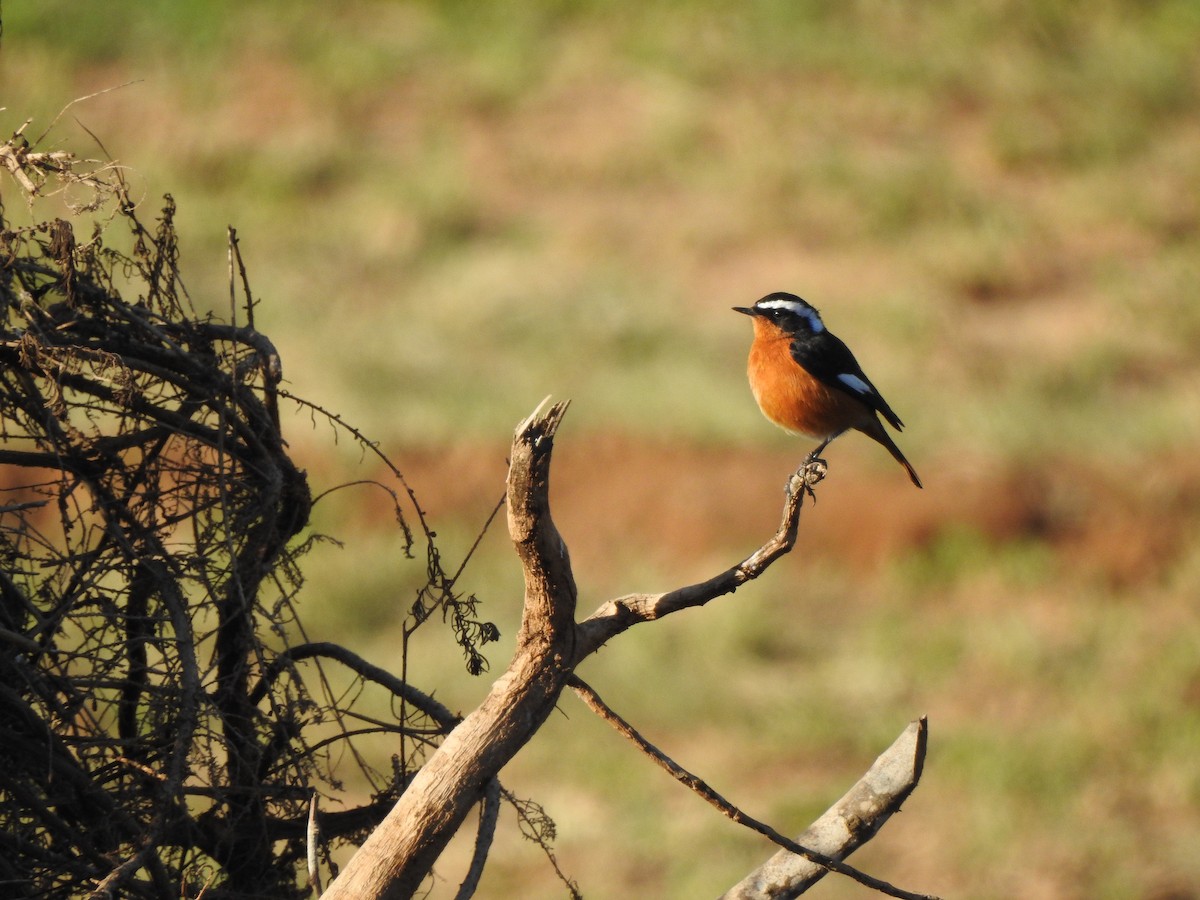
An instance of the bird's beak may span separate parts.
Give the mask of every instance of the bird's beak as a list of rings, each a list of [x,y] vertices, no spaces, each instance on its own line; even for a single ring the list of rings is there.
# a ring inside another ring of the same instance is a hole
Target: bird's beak
[[[732,307],[733,311],[752,316],[756,315],[756,311],[752,308],[740,307]]]

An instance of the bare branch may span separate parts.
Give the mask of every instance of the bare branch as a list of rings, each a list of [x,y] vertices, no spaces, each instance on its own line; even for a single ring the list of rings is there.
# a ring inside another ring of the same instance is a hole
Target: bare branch
[[[285,649],[271,662],[250,694],[251,702],[257,703],[267,694],[271,686],[283,671],[300,661],[315,658],[327,658],[341,663],[366,680],[379,684],[396,696],[402,698],[435,721],[447,731],[459,722],[460,718],[438,701],[387,671],[366,661],[348,649],[330,642],[311,642]]]
[[[915,789],[923,768],[927,739],[927,721],[923,718],[911,723],[850,790],[796,839],[797,843],[815,850],[833,859],[841,860],[872,838]],[[827,869],[787,850],[781,850],[723,895],[721,900],[789,900],[803,893],[826,874]]]
[[[702,779],[685,769],[651,743],[606,704],[592,688],[575,675],[568,680],[569,685],[589,708],[637,746],[653,761],[679,782],[695,792],[733,821],[761,834],[785,849],[782,854],[799,859],[810,869],[819,872],[818,878],[831,870],[888,896],[913,900],[935,900],[929,896],[903,890],[871,876],[805,844],[791,840],[768,825],[751,817],[718,793]],[[875,834],[876,827],[841,855],[846,855]],[[731,895],[738,900],[750,900],[759,894]]]
[[[740,563],[706,581],[658,594],[633,594],[607,601],[587,619],[579,624],[576,648],[577,662],[594,652],[607,641],[636,624],[655,620],[680,610],[703,605],[720,596],[733,592],[743,584],[757,578],[777,559],[791,550],[796,540],[804,497],[823,476],[823,470],[810,465],[797,472],[789,482],[782,520],[776,533],[756,551]]]
[[[469,900],[477,890],[492,843],[498,819],[501,795],[501,784],[494,778],[487,786],[480,809],[478,830],[470,867],[456,895],[455,900]]]
[[[309,884],[316,897],[320,897],[323,890],[319,867],[318,850],[319,835],[318,818],[318,792],[314,790],[310,798],[309,811],[306,833],[307,871]]]

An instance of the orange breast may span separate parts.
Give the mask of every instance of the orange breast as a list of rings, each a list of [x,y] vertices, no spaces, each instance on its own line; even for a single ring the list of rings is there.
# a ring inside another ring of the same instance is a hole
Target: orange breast
[[[869,408],[843,392],[828,387],[813,377],[790,356],[790,337],[767,322],[755,319],[756,336],[749,355],[748,375],[753,394],[764,415],[774,423],[788,430],[819,439],[825,438],[861,424],[871,416]]]

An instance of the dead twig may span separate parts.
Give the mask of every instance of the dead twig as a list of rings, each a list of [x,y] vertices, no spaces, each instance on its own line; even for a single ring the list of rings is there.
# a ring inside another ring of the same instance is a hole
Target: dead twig
[[[591,710],[634,744],[658,766],[733,821],[766,837],[787,851],[808,861],[823,872],[836,872],[880,893],[905,900],[937,900],[932,896],[904,890],[867,874],[833,857],[804,846],[780,833],[770,826],[750,816],[717,792],[702,779],[682,767],[645,738],[634,727],[608,706],[590,686],[576,676],[571,676],[567,683]]]
[[[804,497],[812,494],[812,486],[823,477],[824,472],[810,465],[801,468],[789,481],[782,518],[776,533],[757,550],[744,560],[708,580],[662,593],[628,595],[608,601],[578,626],[576,646],[577,662],[594,652],[607,641],[635,625],[659,619],[674,612],[703,605],[720,596],[734,592],[742,585],[759,577],[774,562],[793,548],[798,532]]]
[[[797,843],[835,859],[842,859],[872,838],[915,789],[923,769],[927,739],[927,721],[923,718],[911,723],[850,790],[795,839]],[[722,900],[789,900],[804,892],[826,874],[827,868],[782,849],[722,896]]]

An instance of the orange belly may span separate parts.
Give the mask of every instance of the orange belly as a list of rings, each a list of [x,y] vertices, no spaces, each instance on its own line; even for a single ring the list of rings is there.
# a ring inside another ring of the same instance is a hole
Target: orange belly
[[[824,439],[848,429],[861,425],[870,413],[869,408],[845,393],[829,387],[813,377],[791,357],[789,339],[782,337],[766,340],[756,340],[752,346],[748,363],[748,375],[753,394],[761,410],[768,419],[785,429],[819,439]]]

